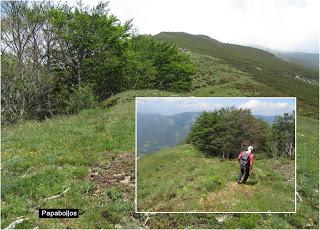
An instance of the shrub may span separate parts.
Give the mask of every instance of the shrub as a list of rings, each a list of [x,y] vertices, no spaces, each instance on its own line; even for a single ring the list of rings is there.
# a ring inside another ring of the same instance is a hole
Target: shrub
[[[238,154],[242,146],[249,143],[249,144],[254,145],[255,149],[260,148],[261,150],[265,150],[267,140],[266,131],[269,126],[262,121],[255,119],[249,110],[238,109],[232,108],[228,108],[226,109],[222,109],[211,112],[205,112],[200,116],[192,127],[191,131],[188,137],[188,141],[192,143],[197,148],[208,156],[220,156],[223,158],[231,158]]]
[[[272,126],[272,131],[274,144],[275,148],[275,152],[278,156],[282,155],[288,157],[288,156],[293,157],[294,157],[295,147],[295,114],[294,112],[290,114],[286,113],[282,116],[278,116]]]
[[[127,82],[127,88],[132,89],[156,89],[180,92],[181,91],[188,91],[191,89],[192,81],[192,76],[195,72],[196,67],[192,62],[189,56],[181,51],[174,45],[168,42],[158,41],[150,36],[136,36],[131,40],[130,47],[127,56],[127,64],[126,68]]]
[[[72,87],[70,91],[63,87],[58,97],[58,103],[57,109],[58,113],[65,113],[69,114],[76,113],[84,109],[87,109],[92,108],[96,105],[96,101],[97,99],[93,91],[93,89],[92,85],[86,84],[88,85],[76,86]]]

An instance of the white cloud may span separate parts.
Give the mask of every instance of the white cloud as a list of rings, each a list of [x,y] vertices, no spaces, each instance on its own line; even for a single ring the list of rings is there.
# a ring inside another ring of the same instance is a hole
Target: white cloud
[[[253,99],[254,100],[249,100],[249,101],[237,106],[238,108],[249,109],[251,110],[253,114],[258,115],[267,115],[271,116],[276,115],[281,115],[284,113],[289,113],[295,110],[295,106],[291,105],[290,105],[286,102],[270,102]]]
[[[178,107],[187,108],[191,108],[189,107],[195,108],[195,107],[200,109],[207,108],[210,106],[208,103],[200,102],[195,102],[197,103],[190,101],[189,102],[185,102],[177,105]]]
[[[145,104],[150,102],[155,103],[179,103],[179,102],[184,100],[187,98],[179,97],[138,97],[138,103],[140,103]]]
[[[139,110],[148,113],[172,114],[194,111],[200,112],[205,111],[210,111],[218,109],[223,107],[223,105],[216,102],[210,101],[206,98],[182,97],[154,97],[144,98],[140,97],[138,101]]]
[[[178,104],[177,107],[178,107],[195,111],[210,111],[224,107],[220,104],[214,104],[205,102],[197,101],[182,101],[182,103]]]

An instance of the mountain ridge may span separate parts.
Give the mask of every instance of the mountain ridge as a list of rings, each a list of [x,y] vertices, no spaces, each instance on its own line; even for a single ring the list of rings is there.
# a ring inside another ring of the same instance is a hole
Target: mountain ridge
[[[231,51],[229,50],[238,51],[235,49],[244,49],[248,51],[251,51],[251,55],[256,54],[263,55],[279,62],[287,67],[293,67],[298,70],[301,66],[291,63],[285,61],[280,58],[278,58],[276,54],[267,49],[267,50],[262,49],[258,47],[254,47],[242,45],[221,42],[217,40],[206,35],[198,34],[197,35],[191,34],[184,32],[161,32],[158,34],[154,35],[155,38],[161,40],[170,41],[174,43],[178,46],[180,47],[184,44],[186,44],[187,43],[177,42],[179,40],[176,38],[183,38],[187,39],[196,40],[199,44],[200,40],[199,39],[203,38],[208,41],[216,43],[219,47],[212,47],[211,45],[210,49],[213,49],[218,52],[215,54],[222,56],[223,59],[227,56],[220,55],[222,51]],[[253,63],[257,61],[258,60],[253,60],[254,56],[250,57],[246,57],[245,61],[250,60],[254,61],[253,62]],[[307,70],[312,72],[312,70],[308,69]],[[241,54],[238,52],[234,52],[240,54],[241,57]],[[188,48],[186,47],[181,47],[184,48]],[[200,50],[200,48],[196,49]],[[220,48],[220,50],[218,49],[216,48]],[[205,49],[204,52],[206,52]],[[215,55],[212,56],[215,57]]]
[[[272,95],[283,96],[292,96],[297,97],[297,108],[302,111],[304,115],[318,118],[319,80],[319,76],[318,71],[295,64],[284,61],[273,54],[256,48],[218,42],[201,36],[185,33],[167,32],[163,32],[154,36],[155,39],[171,42],[180,48],[189,50],[192,56],[198,54],[215,58],[221,64],[225,64],[235,68],[249,75],[250,79],[263,86],[271,89],[263,92],[258,96],[271,96],[271,91],[275,91]],[[211,75],[211,79],[217,76]]]

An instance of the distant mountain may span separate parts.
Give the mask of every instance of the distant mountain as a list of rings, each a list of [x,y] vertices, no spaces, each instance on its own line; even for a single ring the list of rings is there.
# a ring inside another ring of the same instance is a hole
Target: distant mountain
[[[137,151],[139,155],[156,151],[163,147],[167,147],[176,145],[184,141],[191,128],[192,124],[196,121],[196,118],[202,113],[198,112],[187,112],[170,116],[166,116],[157,114],[148,114],[138,113],[137,118]]]
[[[256,48],[272,53],[281,59],[288,62],[304,66],[311,69],[318,70],[319,68],[319,54],[317,53],[296,52],[287,52],[274,50],[263,46],[255,45],[249,45],[247,46]]]
[[[272,124],[275,120],[276,116],[268,116],[258,115],[254,115],[255,118],[260,119],[270,124]]]
[[[168,147],[177,145],[182,143],[185,139],[190,131],[191,127],[195,122],[197,117],[201,115],[201,112],[187,112],[178,114],[175,115],[167,116],[156,114],[150,114],[138,113],[137,120],[137,149],[138,155],[154,152],[164,147]],[[264,121],[270,124],[275,120],[275,116],[254,115],[255,117]]]
[[[315,53],[311,53],[295,52],[280,52],[274,51],[274,54],[280,58],[286,61],[297,64],[301,65],[314,69],[318,70],[319,68],[319,54]]]

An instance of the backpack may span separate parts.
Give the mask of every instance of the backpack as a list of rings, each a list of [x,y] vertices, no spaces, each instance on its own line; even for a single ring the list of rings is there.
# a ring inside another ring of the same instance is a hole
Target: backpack
[[[240,160],[240,167],[245,169],[245,168],[249,167],[249,159],[250,153],[248,151],[244,151],[246,152],[243,152]]]

